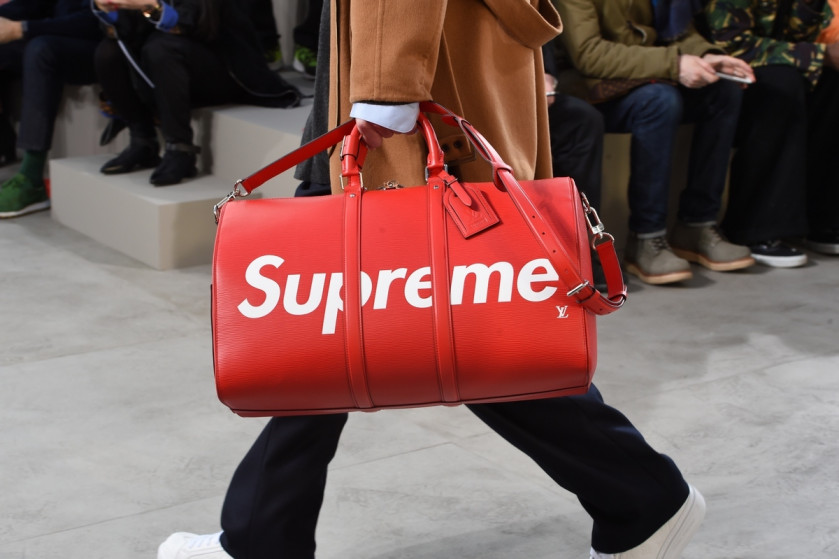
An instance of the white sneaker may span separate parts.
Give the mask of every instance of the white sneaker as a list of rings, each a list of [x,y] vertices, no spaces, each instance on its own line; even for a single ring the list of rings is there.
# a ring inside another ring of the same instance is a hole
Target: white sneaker
[[[193,558],[208,559],[231,559],[222,547],[219,540],[221,532],[207,535],[199,535],[183,532],[178,532],[169,536],[158,548],[158,559],[189,559]]]
[[[700,526],[705,515],[705,500],[699,491],[690,485],[690,493],[685,502],[675,515],[671,518],[648,539],[636,547],[624,552],[613,554],[599,553],[592,548],[590,552],[590,559],[679,559],[682,552]]]

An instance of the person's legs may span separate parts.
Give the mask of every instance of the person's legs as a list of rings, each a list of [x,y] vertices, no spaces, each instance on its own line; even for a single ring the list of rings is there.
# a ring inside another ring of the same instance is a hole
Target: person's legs
[[[222,509],[222,528],[221,545],[235,559],[267,559],[281,556],[288,559],[313,559],[315,550],[315,528],[323,498],[328,465],[335,453],[340,435],[347,419],[347,414],[283,417],[271,419],[237,469],[230,484]]]
[[[593,520],[592,546],[600,552],[613,553],[630,549],[644,542],[678,510],[688,495],[688,485],[671,459],[653,450],[624,415],[605,404],[596,387],[592,386],[587,395],[495,404],[469,405],[470,410],[496,432],[530,457],[558,484],[576,495]]]
[[[554,176],[568,176],[574,179],[580,191],[584,193],[594,208],[600,211],[604,127],[603,118],[599,111],[590,104],[580,99],[567,95],[560,94],[555,97],[555,101],[549,108],[549,116],[551,151]]]
[[[722,233],[717,223],[721,207],[743,93],[738,85],[725,79],[701,88],[681,88],[684,104],[684,121],[693,124],[693,130],[687,174],[687,184],[680,196],[677,223],[671,232],[670,243],[675,253],[681,257],[715,271],[729,271],[743,269],[754,264],[749,248],[729,242]]]
[[[18,144],[21,149],[36,151],[48,151],[51,146],[54,125],[65,84],[82,85],[94,83],[96,78],[93,62],[93,57],[97,42],[86,39],[60,36],[41,36],[28,42],[24,52],[24,61],[22,103]]]
[[[670,85],[655,83],[639,87],[620,98],[597,105],[604,117],[605,132],[631,133],[629,189],[628,193],[630,214],[629,223],[630,230],[639,234],[664,234],[666,226],[674,141],[679,126],[682,121],[682,98],[678,88]]]
[[[685,223],[716,223],[722,204],[722,197],[726,182],[729,164],[742,98],[742,91],[737,84],[724,80],[698,89],[682,88],[685,109],[684,122],[693,123],[694,129],[691,141],[690,156],[686,186],[680,196],[678,218]]]
[[[680,509],[689,495],[689,487],[671,459],[653,450],[624,415],[605,404],[596,388],[585,395],[572,397],[494,404],[469,405],[470,409],[491,428],[534,460],[558,484],[577,495],[582,505],[593,519],[592,547],[602,553],[614,553],[628,550],[644,543]],[[315,550],[315,529],[323,498],[328,464],[334,455],[347,414],[272,418],[239,465],[231,481],[223,507],[220,544],[228,554],[236,559],[258,559],[280,556],[290,559],[313,559]]]
[[[118,156],[106,162],[100,170],[105,174],[119,174],[154,167],[160,163],[158,142],[151,109],[139,94],[136,87],[138,78],[116,41],[112,39],[104,39],[98,44],[94,57],[95,67],[103,93],[118,117],[127,122],[130,136],[130,143]]]
[[[142,48],[142,66],[154,84],[154,99],[162,133],[167,143],[191,144],[193,139],[191,124],[191,109],[195,107],[234,102],[238,93],[236,86],[226,69],[223,60],[201,43],[181,36],[154,31],[147,39]]]
[[[94,83],[95,75],[92,60],[96,42],[88,40],[62,36],[41,36],[27,42],[23,52],[22,103],[17,145],[25,152],[20,171],[0,187],[0,217],[13,217],[49,208],[49,203],[43,178],[47,157],[51,144],[55,122],[65,83],[77,85]]]
[[[195,107],[229,103],[236,100],[242,91],[229,74],[222,59],[202,43],[181,36],[154,31],[147,39],[142,49],[142,65],[154,84],[154,99],[161,130],[166,143],[166,148],[162,162],[152,174],[150,181],[156,186],[163,186],[179,183],[184,178],[197,175],[196,156],[199,150],[193,143],[193,132],[191,126],[191,109]]]
[[[839,181],[833,156],[839,122],[839,72],[826,67],[816,87],[808,99],[809,132],[807,142],[807,210],[809,222],[809,229],[807,237],[809,248],[827,254],[839,254]]]
[[[657,284],[671,283],[686,280],[692,277],[689,263],[672,252],[666,240],[667,215],[674,142],[679,125],[682,121],[683,107],[681,93],[677,87],[660,83],[652,83],[636,88],[620,98],[596,105],[604,116],[605,132],[632,133],[630,152],[630,173],[628,194],[630,215],[629,220],[630,235],[626,245],[625,258],[627,271],[637,276],[646,283]]]
[[[0,45],[0,166],[5,166],[17,160],[16,146],[17,142],[17,135],[11,123],[7,108],[10,104],[10,92],[9,83],[19,78],[22,72],[23,49],[25,44],[23,41],[15,41]]]
[[[738,126],[735,152],[731,164],[727,208],[722,223],[722,228],[732,241],[750,246],[756,259],[763,264],[783,267],[803,265],[807,260],[805,254],[779,243],[780,238],[804,236],[807,232],[805,179],[806,169],[807,132],[806,93],[808,85],[797,69],[785,66],[755,67],[756,81],[745,90]]]
[[[552,165],[553,176],[568,176],[573,178],[578,188],[586,197],[593,208],[597,211],[601,211],[601,195],[604,130],[603,116],[591,104],[580,99],[566,94],[558,94],[548,110],[549,119]],[[592,250],[592,268],[594,284],[598,290],[605,291],[609,288],[596,251]]]

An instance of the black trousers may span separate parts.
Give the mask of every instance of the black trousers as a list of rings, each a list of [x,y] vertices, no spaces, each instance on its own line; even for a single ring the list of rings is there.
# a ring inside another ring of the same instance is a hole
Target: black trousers
[[[15,41],[0,45],[0,80],[6,82],[8,76],[22,76],[21,110],[17,145],[23,150],[48,151],[51,146],[55,123],[65,84],[84,85],[96,82],[93,64],[93,53],[98,41],[74,37],[45,35],[26,41]],[[7,103],[4,97],[3,106]]]
[[[558,484],[576,495],[593,520],[592,544],[599,552],[610,553],[630,549],[644,541],[680,508],[688,494],[687,484],[672,460],[652,449],[624,415],[605,404],[598,390],[593,385],[586,395],[560,398],[493,404],[469,405],[470,410],[495,431],[529,456]],[[222,547],[236,559],[313,559],[315,552],[315,529],[324,494],[328,465],[335,453],[348,414],[272,418],[235,471],[222,510]]]
[[[162,134],[167,142],[191,144],[193,139],[191,124],[191,108],[234,103],[242,99],[243,91],[230,76],[222,58],[202,43],[179,35],[155,31],[147,38],[135,60],[155,86],[151,88],[137,73],[114,39],[104,39],[96,49],[95,58],[96,71],[105,96],[111,103],[117,115],[128,122],[132,130],[141,129],[154,133],[153,117],[157,115]]]
[[[731,164],[728,208],[721,226],[733,242],[750,244],[770,239],[803,236],[812,231],[839,227],[839,177],[833,168],[836,157],[836,133],[839,128],[839,73],[826,67],[817,86],[812,90],[799,71],[791,66],[769,66],[755,68],[756,82],[746,89],[738,127],[736,150]]]
[[[601,194],[604,128],[603,117],[597,109],[584,100],[565,94],[558,94],[548,110],[549,119],[552,165],[553,175],[557,177],[569,176],[573,178],[580,191],[584,193],[593,207],[599,211],[601,207]]]

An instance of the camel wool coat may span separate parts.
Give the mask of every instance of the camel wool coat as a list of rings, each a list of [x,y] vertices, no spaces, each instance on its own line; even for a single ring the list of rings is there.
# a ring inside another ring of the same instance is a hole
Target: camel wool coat
[[[549,0],[331,0],[330,121],[332,128],[347,120],[353,102],[402,103],[432,100],[465,117],[488,139],[521,180],[551,176],[550,148],[541,46],[561,32],[560,17]],[[420,134],[394,136],[368,155],[363,174],[364,185],[371,190],[390,180],[409,187],[424,183],[425,144]],[[453,170],[463,181],[486,181],[491,179],[490,166],[479,157],[467,162],[472,150],[459,130],[432,119]],[[338,149],[331,159],[333,191],[340,191]]]

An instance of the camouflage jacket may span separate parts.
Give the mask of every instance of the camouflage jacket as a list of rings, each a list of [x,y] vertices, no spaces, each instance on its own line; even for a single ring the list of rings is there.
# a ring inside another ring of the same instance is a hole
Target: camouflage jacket
[[[790,65],[796,67],[814,86],[820,77],[824,61],[825,45],[814,42],[820,32],[832,19],[832,11],[826,0],[792,0],[787,27],[774,38],[773,33],[780,2],[776,0],[708,0],[705,11],[710,37],[715,43],[724,47],[728,53],[749,62],[753,67],[773,65]]]

